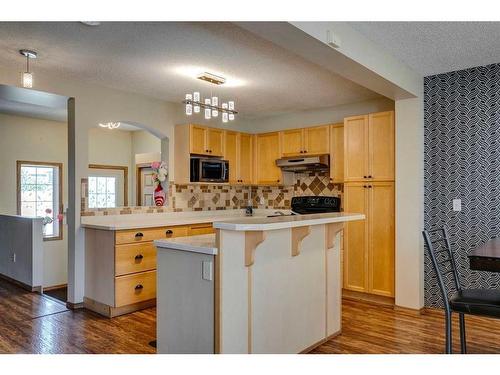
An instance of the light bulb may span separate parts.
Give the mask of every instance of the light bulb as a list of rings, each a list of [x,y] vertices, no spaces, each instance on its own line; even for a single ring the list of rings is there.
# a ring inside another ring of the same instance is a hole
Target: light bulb
[[[193,101],[199,103],[200,101],[200,93],[198,92],[194,92],[193,95]],[[199,113],[200,111],[200,106],[195,104],[194,104],[193,108],[195,113]]]
[[[185,99],[186,99],[186,103],[185,110],[186,115],[192,115],[193,110],[192,101],[192,95],[190,94],[186,94]]]
[[[226,111],[222,111],[222,122],[224,123],[228,122],[228,113]],[[222,103],[222,107],[223,109],[227,109],[228,108],[228,104],[226,103]]]
[[[22,76],[22,84],[24,88],[32,88],[33,86],[33,77],[32,73],[28,72],[24,72]]]
[[[205,119],[211,119],[211,108],[207,107],[209,108],[205,108]],[[206,98],[205,101],[205,105],[211,106],[211,102],[210,98]]]
[[[216,107],[218,107],[218,97],[214,96],[212,98],[212,105]],[[218,117],[218,110],[216,109],[212,109],[212,116],[214,117]]]
[[[234,111],[234,101],[230,101],[229,100],[228,105],[229,110]],[[233,121],[235,117],[234,113],[229,113],[229,120],[232,121]]]

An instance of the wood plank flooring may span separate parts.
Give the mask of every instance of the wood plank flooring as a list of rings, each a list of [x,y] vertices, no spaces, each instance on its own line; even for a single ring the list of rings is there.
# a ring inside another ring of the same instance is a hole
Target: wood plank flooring
[[[155,339],[156,323],[156,309],[152,308],[115,318],[108,319],[83,309],[74,311],[69,310],[62,304],[42,295],[25,291],[5,281],[0,280],[0,353],[155,353],[155,349],[147,344]],[[312,353],[442,353],[444,346],[444,319],[440,311],[419,315],[359,301],[343,300],[343,331],[341,335],[316,348]],[[467,317],[468,349],[470,353],[500,353],[500,320],[496,320],[473,317]],[[454,326],[455,339],[455,352],[459,352],[458,321]]]

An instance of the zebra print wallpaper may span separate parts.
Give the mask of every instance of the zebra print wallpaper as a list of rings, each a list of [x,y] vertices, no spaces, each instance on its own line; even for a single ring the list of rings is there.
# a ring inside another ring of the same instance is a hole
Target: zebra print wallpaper
[[[500,274],[470,271],[467,253],[473,248],[500,234],[500,63],[426,77],[424,81],[425,173],[425,229],[435,229],[444,225],[448,226],[462,286],[469,288],[500,288]],[[441,297],[430,261],[426,253],[425,258],[425,306],[438,307],[442,306]],[[462,212],[452,211],[452,201],[455,197],[462,199]]]

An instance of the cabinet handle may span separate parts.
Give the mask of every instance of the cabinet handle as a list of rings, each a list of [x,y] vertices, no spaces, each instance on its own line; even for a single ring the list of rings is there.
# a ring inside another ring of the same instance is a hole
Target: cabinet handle
[[[368,188],[372,188],[372,185],[369,185]]]
[[[367,188],[367,185],[363,185],[363,188]]]
[[[139,285],[136,285],[134,289],[136,290],[140,290],[143,289],[143,285],[141,284],[137,284]]]
[[[135,256],[135,260],[141,260],[145,257],[141,254],[139,254]]]
[[[366,175],[362,177],[366,179],[368,177]]]
[[[210,151],[207,149],[204,151],[208,153]]]
[[[368,178],[372,178],[371,174],[370,176],[369,174]]]
[[[305,150],[304,149],[304,153],[307,153],[309,151]]]
[[[135,235],[136,238],[142,238],[144,236],[142,232],[137,232]]]
[[[280,182],[279,178],[277,181],[278,182]]]
[[[168,235],[172,235],[173,233],[173,231],[169,229],[170,230],[166,230],[165,234]]]

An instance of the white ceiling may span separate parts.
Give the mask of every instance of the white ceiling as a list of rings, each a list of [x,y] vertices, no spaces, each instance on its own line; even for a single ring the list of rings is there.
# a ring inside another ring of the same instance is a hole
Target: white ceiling
[[[374,42],[380,45],[395,57],[404,62],[416,71],[425,76],[495,63],[500,63],[500,22],[349,22],[348,24]]]
[[[228,77],[228,84],[214,91],[221,97],[234,99],[242,117],[256,117],[301,110],[328,107],[381,97],[375,93],[328,71],[257,36],[231,23],[224,22],[204,23],[159,22],[155,23],[113,22],[90,27],[77,22],[13,23],[0,23],[0,65],[22,70],[25,62],[17,50],[24,48],[34,49],[39,52],[39,57],[32,65],[35,76],[45,72],[87,81],[113,88],[135,92],[168,101],[180,102],[186,93],[197,89],[207,96],[213,85],[194,79],[193,75],[206,70]]]

